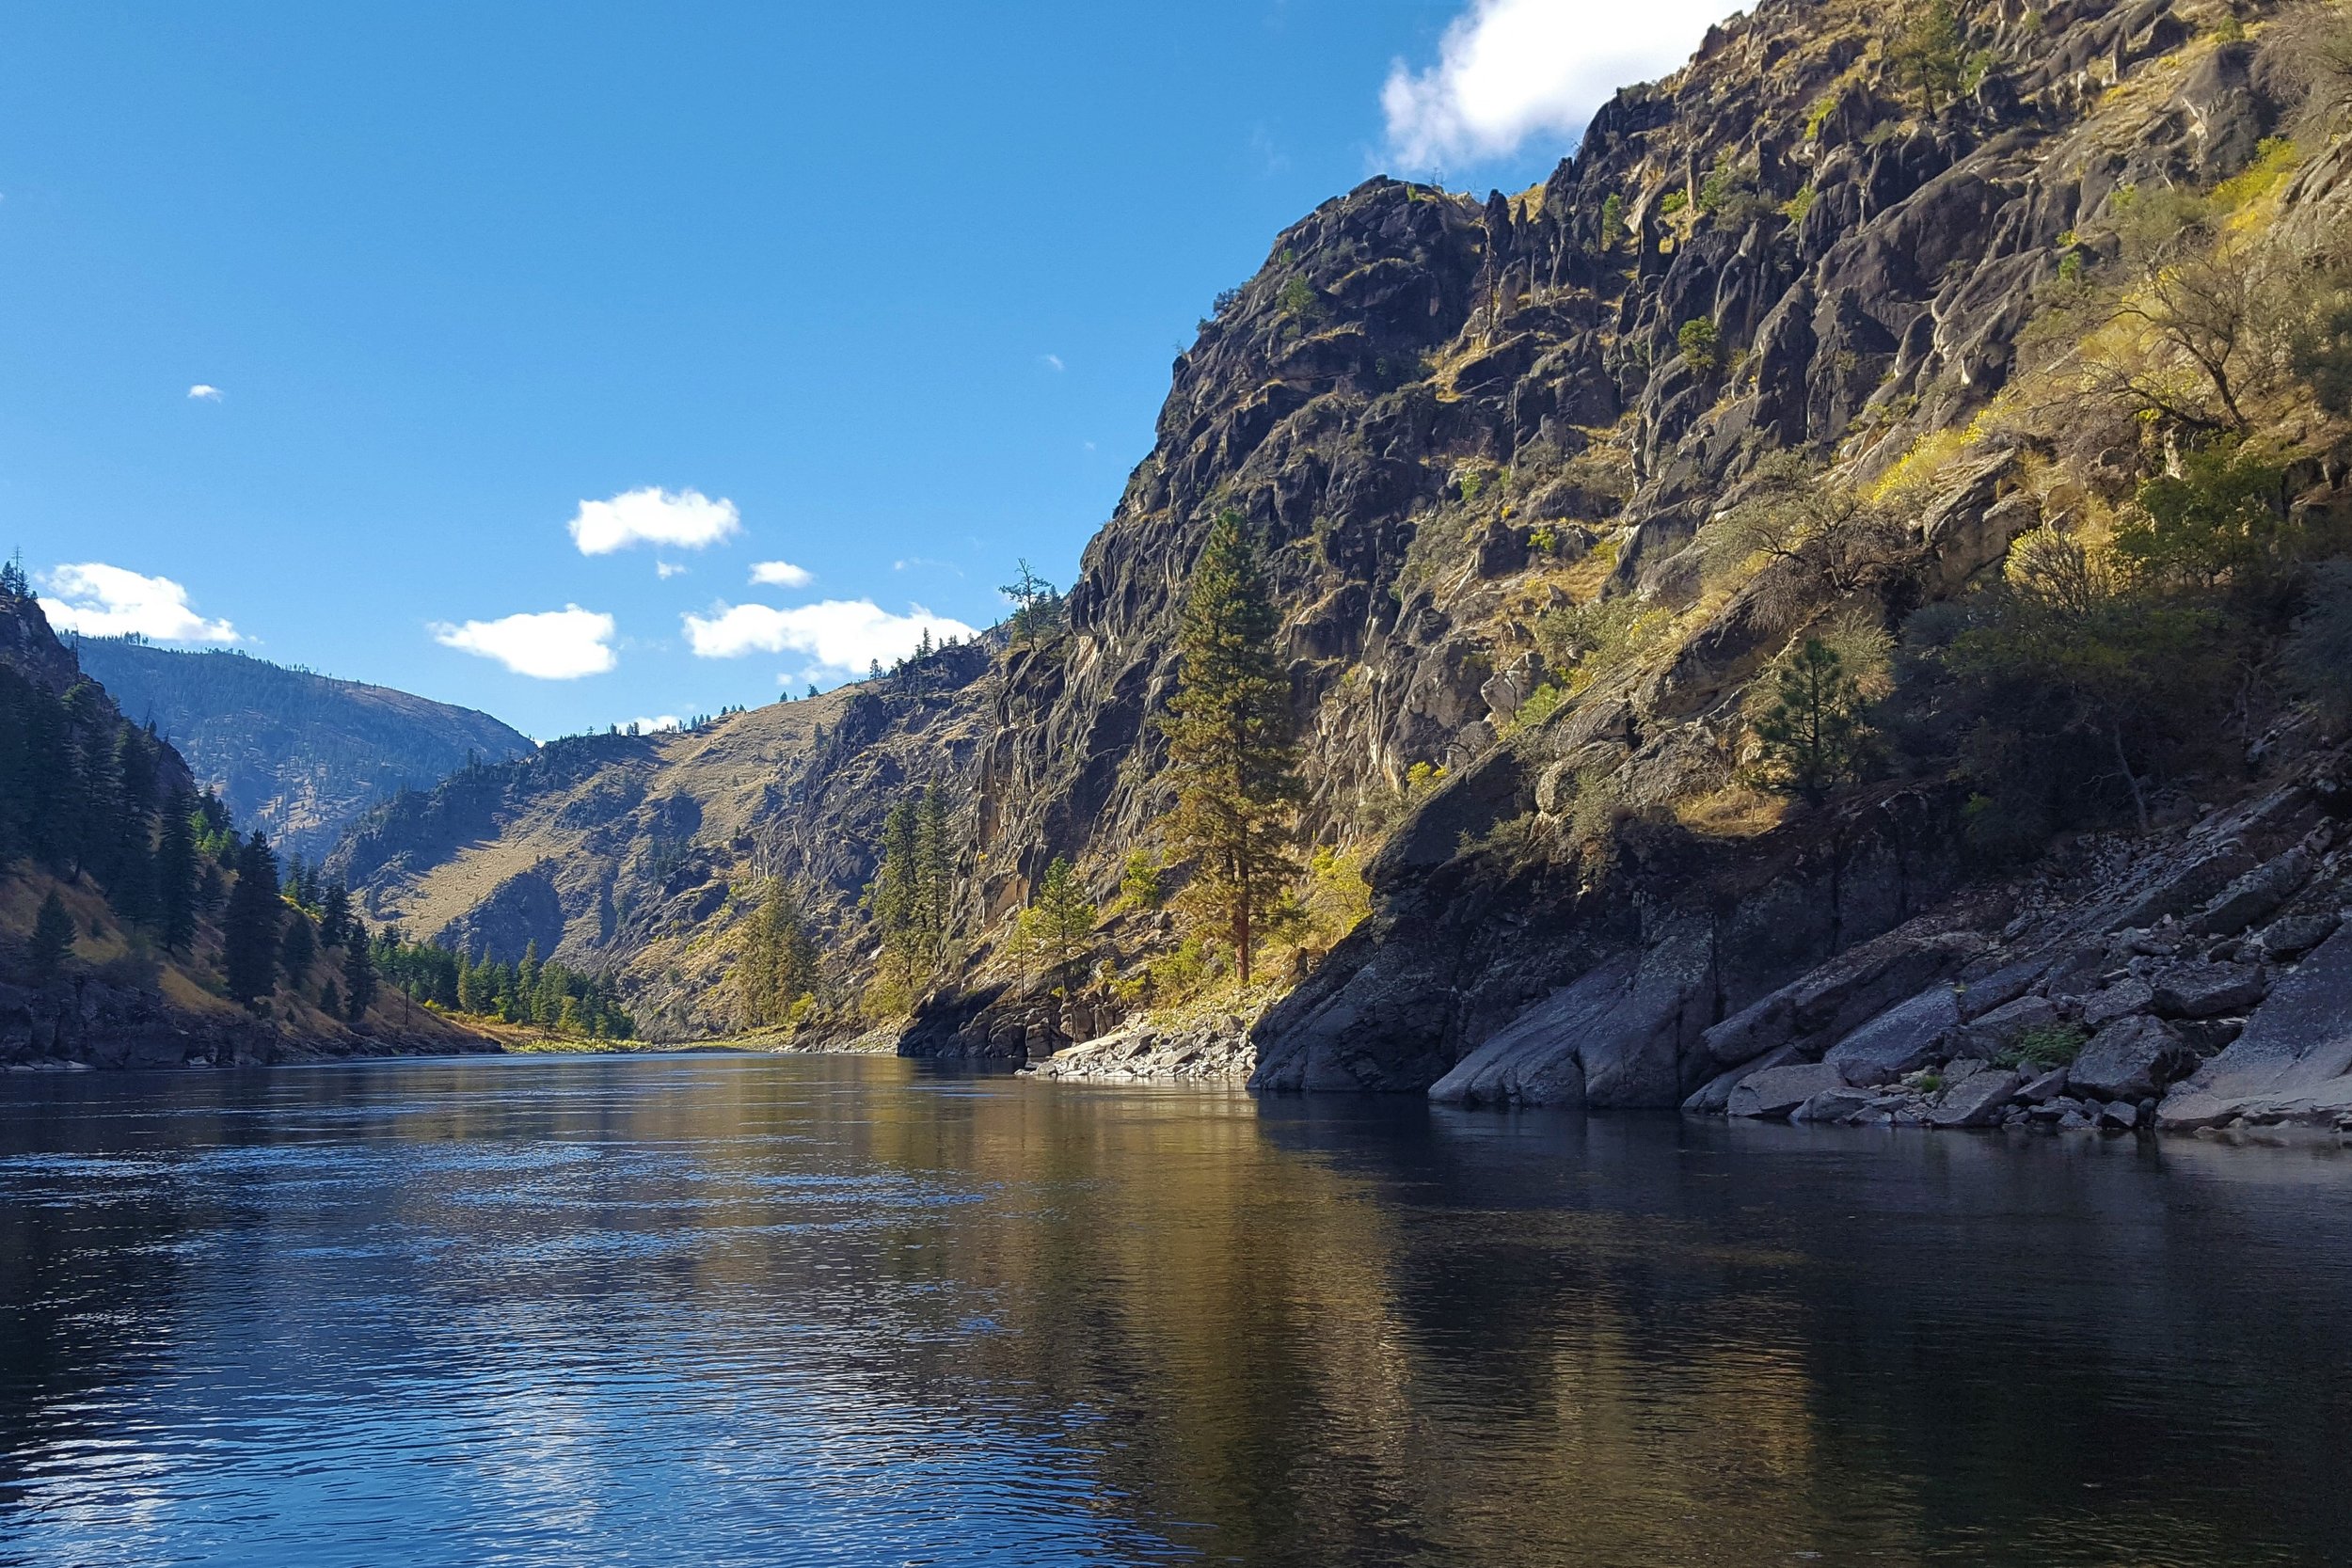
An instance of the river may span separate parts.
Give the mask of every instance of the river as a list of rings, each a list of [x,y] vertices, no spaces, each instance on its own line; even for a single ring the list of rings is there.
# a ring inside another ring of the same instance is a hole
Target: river
[[[408,1062],[222,1073],[14,1075],[0,1080],[0,1565],[863,1564],[2230,1564],[2352,1561],[2352,1154],[2168,1141],[1815,1131],[1639,1116],[1453,1114],[1407,1099],[1282,1099],[947,1076],[893,1060],[704,1055]]]

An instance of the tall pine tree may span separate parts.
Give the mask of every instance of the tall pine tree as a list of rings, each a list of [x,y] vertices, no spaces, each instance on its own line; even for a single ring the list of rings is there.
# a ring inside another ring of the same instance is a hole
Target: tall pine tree
[[[168,951],[185,953],[196,936],[199,879],[192,800],[184,790],[175,790],[166,805],[156,848],[155,877],[158,917],[165,946]]]
[[[1179,800],[1168,823],[1171,847],[1196,863],[1188,894],[1222,925],[1233,947],[1240,983],[1249,984],[1256,930],[1297,874],[1293,822],[1303,791],[1297,777],[1290,688],[1274,642],[1280,621],[1256,543],[1238,514],[1227,512],[1213,523],[1192,578],[1180,626],[1180,689],[1163,721]]]
[[[263,834],[257,829],[240,847],[237,860],[237,879],[223,916],[224,971],[230,996],[251,1008],[275,989],[279,952],[282,902],[279,895],[276,860]]]

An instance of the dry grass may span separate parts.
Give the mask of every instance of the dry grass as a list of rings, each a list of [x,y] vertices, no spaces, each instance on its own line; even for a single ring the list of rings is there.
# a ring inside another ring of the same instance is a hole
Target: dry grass
[[[1779,826],[1788,809],[1788,800],[1736,783],[1703,796],[1676,804],[1675,816],[1685,829],[1700,836],[1720,839],[1741,839],[1756,837]]]

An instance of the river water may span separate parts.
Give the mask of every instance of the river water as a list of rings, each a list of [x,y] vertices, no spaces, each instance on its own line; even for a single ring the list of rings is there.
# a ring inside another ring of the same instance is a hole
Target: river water
[[[1661,1117],[1454,1114],[1403,1099],[1279,1099],[938,1076],[893,1060],[692,1056],[402,1063],[254,1071],[0,1078],[0,1565],[803,1564],[2223,1564],[2352,1562],[2352,1156],[2326,1150],[1730,1126]]]

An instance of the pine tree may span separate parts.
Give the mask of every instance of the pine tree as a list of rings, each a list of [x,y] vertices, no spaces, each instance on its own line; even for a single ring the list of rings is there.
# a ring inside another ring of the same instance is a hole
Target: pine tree
[[[30,956],[36,982],[47,982],[61,971],[65,959],[72,951],[75,938],[74,923],[56,891],[52,889],[39,908],[31,936]]]
[[[274,990],[279,951],[280,914],[283,908],[278,890],[276,860],[263,834],[256,830],[239,849],[236,879],[223,918],[225,978],[230,997],[250,1008]]]
[[[1216,915],[1231,937],[1241,984],[1248,985],[1257,927],[1278,907],[1285,883],[1297,876],[1293,818],[1303,793],[1298,781],[1289,684],[1274,643],[1279,622],[1259,550],[1238,514],[1228,512],[1214,522],[1193,575],[1179,633],[1180,689],[1163,723],[1179,800],[1168,825],[1171,846],[1196,862],[1190,895]]]
[[[364,926],[355,919],[344,947],[343,979],[345,995],[345,1015],[349,1022],[356,1023],[361,1021],[375,998],[377,988],[375,966]]]
[[[804,931],[796,904],[783,881],[771,879],[761,904],[745,929],[734,973],[739,1011],[745,1027],[759,1027],[789,1022],[795,1005],[815,990],[818,977],[816,947]]]
[[[957,856],[946,792],[934,782],[925,789],[917,809],[914,875],[915,924],[925,959],[934,974],[946,967]]]
[[[319,998],[319,1009],[330,1017],[342,1017],[344,1009],[342,994],[334,979],[330,977],[323,985]]]
[[[1073,966],[1081,965],[1089,952],[1098,911],[1068,860],[1058,857],[1052,862],[1025,917],[1029,928],[1031,948],[1047,966],[1057,992],[1067,997],[1073,989]]]
[[[1949,0],[1926,0],[1916,6],[1887,55],[1899,79],[1920,91],[1928,113],[1934,114],[1940,101],[1947,102],[1958,95],[1965,78],[1964,40],[1960,22]]]
[[[195,938],[199,882],[192,801],[184,790],[175,790],[166,805],[155,854],[154,876],[159,924],[167,950],[184,954]]]
[[[1867,734],[1861,721],[1863,699],[1856,680],[1843,670],[1839,654],[1820,639],[1808,638],[1776,681],[1771,705],[1755,724],[1767,762],[1767,780],[1775,787],[1819,807],[1834,787],[1858,777],[1867,756]]]
[[[279,954],[280,966],[290,987],[299,991],[317,956],[318,944],[309,917],[296,908],[285,921]]]
[[[340,880],[328,885],[323,896],[319,925],[320,942],[325,946],[339,947],[346,941],[351,920],[351,903],[348,891]]]

